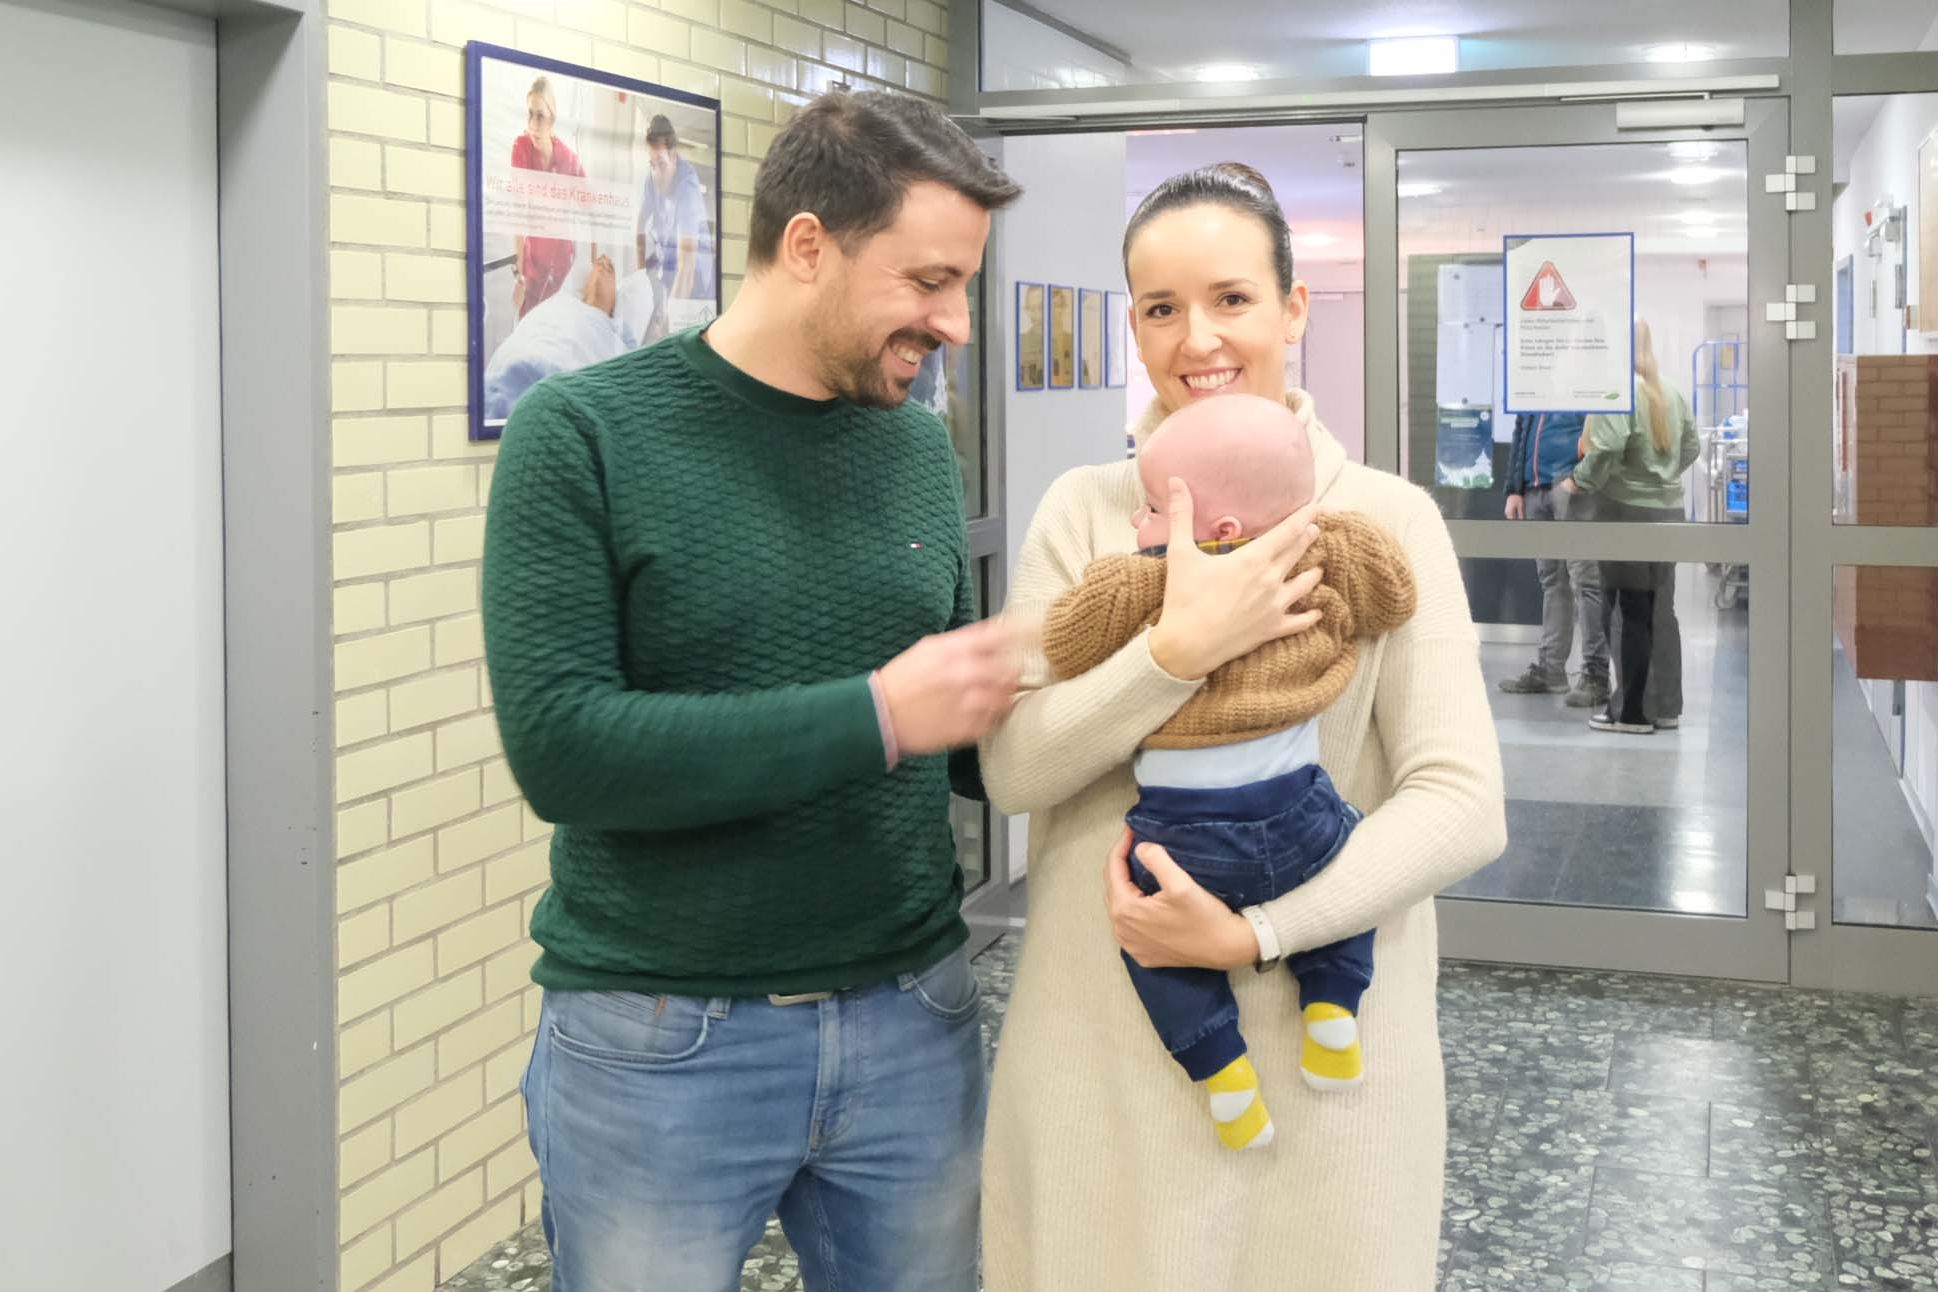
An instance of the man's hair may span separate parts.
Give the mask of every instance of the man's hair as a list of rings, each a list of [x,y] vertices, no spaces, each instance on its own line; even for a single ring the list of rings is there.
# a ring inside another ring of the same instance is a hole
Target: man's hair
[[[807,104],[773,142],[756,176],[750,226],[749,264],[757,268],[776,260],[784,227],[799,213],[812,213],[846,253],[895,222],[909,185],[927,181],[950,187],[987,211],[1006,207],[1022,190],[940,109],[913,96],[835,90]]]
[[[677,147],[678,138],[674,127],[669,118],[661,114],[653,117],[649,123],[646,135],[646,141],[649,147],[656,146],[668,148]]]

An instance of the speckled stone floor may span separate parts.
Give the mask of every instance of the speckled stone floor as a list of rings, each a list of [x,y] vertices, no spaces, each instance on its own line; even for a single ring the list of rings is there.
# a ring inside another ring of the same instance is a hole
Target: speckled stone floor
[[[1440,1292],[1800,1292],[1835,1289],[1938,1289],[1938,1000],[1832,995],[1713,982],[1448,962],[1442,968],[1440,1007],[1448,1080],[1450,1134]],[[549,1292],[549,1266],[542,1235],[533,1225],[444,1286],[443,1292]],[[985,1048],[992,1056],[1012,980],[1017,939],[1010,935],[975,961],[986,991]],[[742,1292],[787,1292],[801,1286],[792,1255],[772,1225],[744,1268]]]

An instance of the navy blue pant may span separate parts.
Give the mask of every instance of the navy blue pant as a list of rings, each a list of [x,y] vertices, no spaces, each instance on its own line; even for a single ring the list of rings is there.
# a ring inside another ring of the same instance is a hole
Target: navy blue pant
[[[1125,817],[1137,843],[1159,843],[1187,874],[1233,909],[1262,903],[1299,887],[1329,864],[1342,848],[1361,815],[1339,796],[1329,776],[1316,764],[1271,779],[1229,789],[1141,788],[1139,801]],[[1147,968],[1124,956],[1135,988],[1164,1045],[1195,1082],[1204,1080],[1247,1052],[1227,972],[1192,968]],[[1285,965],[1299,982],[1302,1004],[1332,1003],[1357,1016],[1360,998],[1372,979],[1374,934],[1370,930],[1336,943],[1286,958]],[[1132,880],[1148,895],[1161,887],[1132,852]]]

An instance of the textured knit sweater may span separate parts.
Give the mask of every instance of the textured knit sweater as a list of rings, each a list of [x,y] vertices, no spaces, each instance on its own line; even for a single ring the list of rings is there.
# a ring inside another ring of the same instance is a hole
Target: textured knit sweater
[[[944,429],[930,413],[807,400],[755,382],[691,334],[540,384],[524,395],[507,425],[493,483],[484,552],[483,617],[491,685],[509,766],[535,812],[557,825],[551,849],[552,882],[533,915],[532,935],[544,950],[533,975],[543,986],[725,996],[841,989],[930,965],[966,938],[947,802],[951,769],[943,756],[906,758],[890,773],[867,675],[922,637],[970,620],[972,599],[960,476]],[[957,767],[972,780],[973,750]]]
[[[1142,743],[1146,748],[1195,749],[1256,739],[1311,719],[1339,697],[1354,672],[1362,638],[1378,637],[1400,626],[1413,613],[1417,591],[1405,555],[1379,525],[1362,515],[1323,512],[1316,521],[1321,532],[1290,576],[1317,566],[1323,569],[1323,580],[1303,605],[1319,611],[1320,620],[1305,632],[1267,643],[1211,672],[1203,687]],[[1062,680],[1082,674],[1113,656],[1140,631],[1156,624],[1164,599],[1168,562],[1150,554],[1115,554],[1092,562],[1078,586],[1057,600],[1044,621],[1043,652],[1053,675]]]
[[[1446,1125],[1442,1060],[1435,1028],[1435,893],[1498,856],[1506,840],[1501,765],[1473,626],[1449,533],[1431,498],[1410,483],[1355,463],[1314,420],[1315,494],[1324,508],[1369,514],[1396,537],[1417,576],[1419,606],[1405,625],[1367,644],[1348,689],[1317,719],[1322,765],[1364,817],[1337,858],[1311,881],[1263,906],[1288,955],[1375,928],[1378,971],[1361,1009],[1366,1082],[1351,1093],[1314,1093],[1301,1081],[1298,985],[1288,972],[1230,974],[1277,1138],[1266,1150],[1232,1154],[1209,1131],[1202,1093],[1164,1052],[1124,971],[1102,893],[1106,861],[1138,792],[1131,769],[1136,747],[1201,688],[1157,667],[1143,631],[1102,665],[1068,681],[1052,681],[1039,657],[1006,724],[984,742],[983,771],[994,805],[1029,814],[1029,920],[994,1075],[984,1157],[984,1285],[991,1292],[1428,1292],[1435,1286]],[[1081,467],[1055,482],[1037,510],[1018,555],[1010,602],[1024,611],[1050,607],[1096,558],[1131,547],[1126,516],[1144,501],[1134,462]],[[1293,392],[1293,411],[1310,415],[1310,397]]]

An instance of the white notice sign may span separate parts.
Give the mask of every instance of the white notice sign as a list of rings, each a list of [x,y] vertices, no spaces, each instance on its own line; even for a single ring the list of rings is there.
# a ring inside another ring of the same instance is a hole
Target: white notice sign
[[[1634,273],[1633,234],[1510,236],[1504,240],[1506,288],[1505,361],[1505,411],[1511,414],[1552,412],[1623,413],[1633,412],[1633,355]]]

